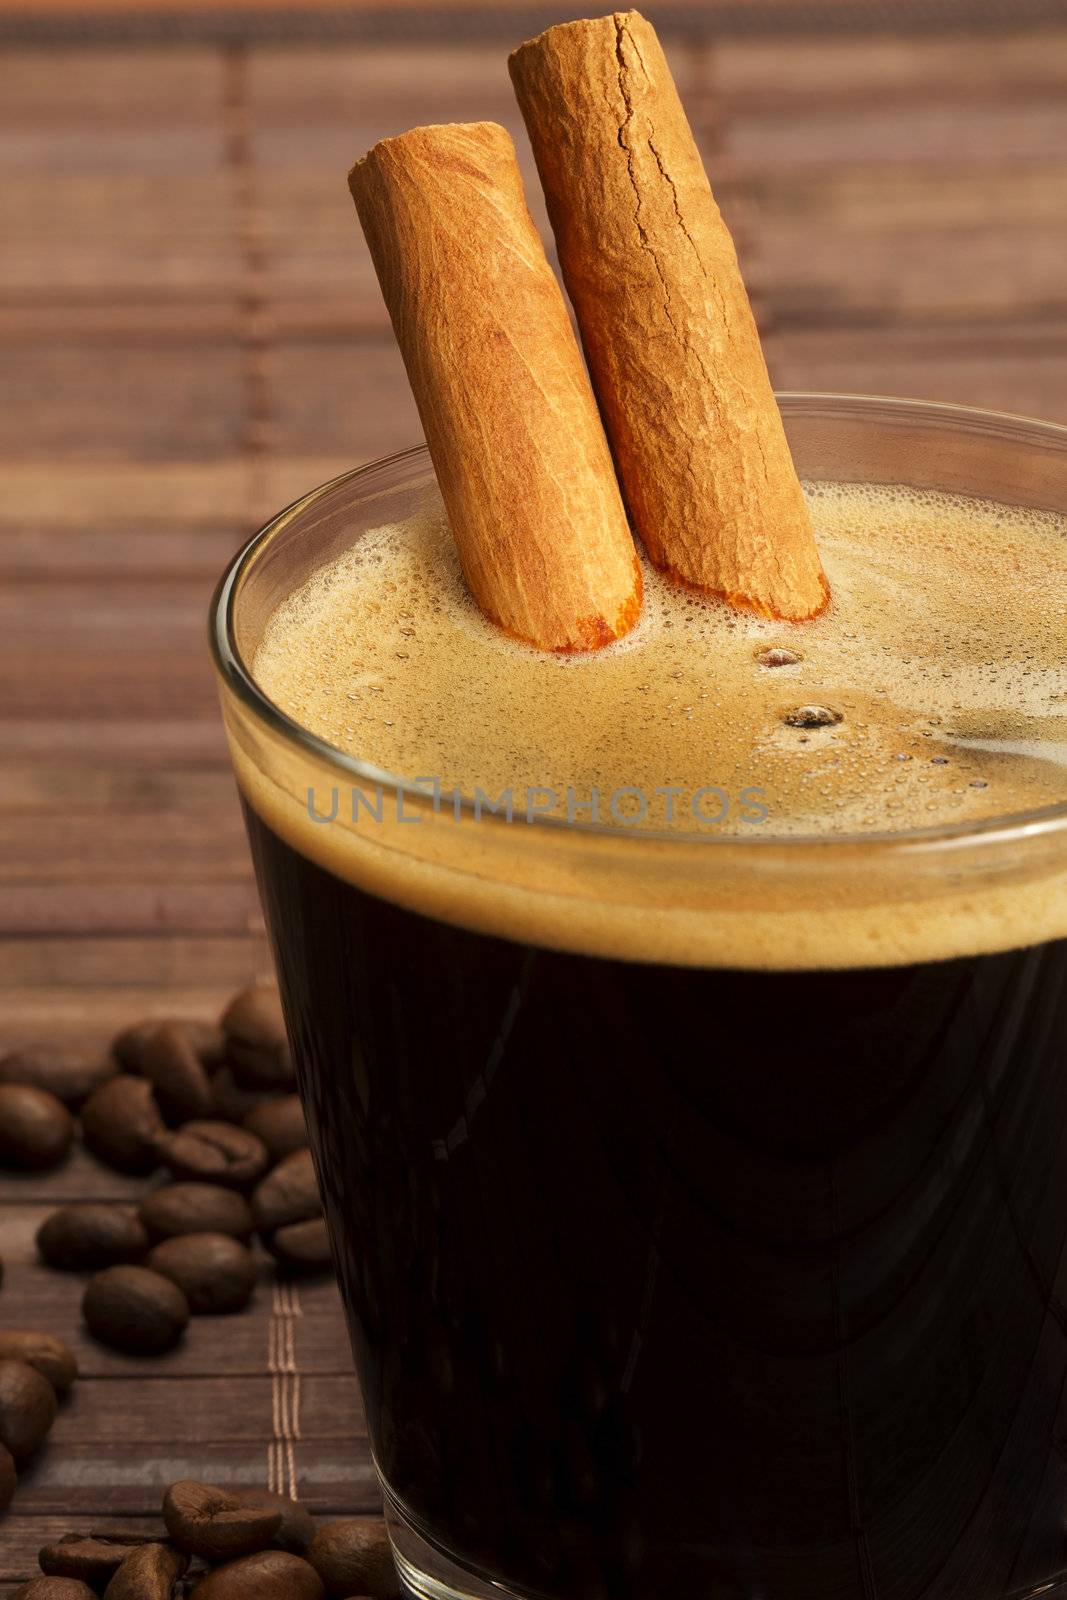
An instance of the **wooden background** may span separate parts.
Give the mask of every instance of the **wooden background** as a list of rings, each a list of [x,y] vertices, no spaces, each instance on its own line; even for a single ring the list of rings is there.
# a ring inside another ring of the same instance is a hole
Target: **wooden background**
[[[214,1017],[228,991],[267,969],[264,943],[203,644],[207,601],[224,562],[258,520],[325,476],[416,440],[417,421],[344,183],[347,166],[374,139],[420,121],[493,117],[520,133],[506,74],[502,14],[452,7],[456,26],[315,35],[305,15],[297,45],[232,4],[224,43],[192,21],[178,42],[125,0],[95,37],[83,7],[69,28],[37,4],[0,7],[0,157],[4,226],[0,250],[0,922],[0,1045],[55,1038],[103,1038],[146,1013]],[[948,6],[958,28],[880,35],[889,6],[791,1],[765,10],[750,3],[672,9],[667,44],[721,202],[736,230],[779,386],[863,390],[968,402],[1067,420],[1067,16],[1054,4],[1000,9],[1045,22],[988,27],[997,7]],[[85,1375],[0,1530],[0,1594],[32,1570],[37,1545],[68,1528],[152,1514],[166,1482],[183,1475],[296,1487],[313,1509],[371,1511],[376,1502],[359,1403],[332,1285],[279,1291],[265,1275],[254,1310],[235,1319],[195,1321],[181,1351],[150,1363],[117,1358],[78,1335],[79,1284],[33,1265],[33,1231],[50,1204],[73,1197],[122,1196],[138,1189],[80,1158],[50,1178],[0,1177],[0,1251],[9,1261],[0,1325],[48,1326],[77,1341]],[[435,15],[406,0],[404,17]]]

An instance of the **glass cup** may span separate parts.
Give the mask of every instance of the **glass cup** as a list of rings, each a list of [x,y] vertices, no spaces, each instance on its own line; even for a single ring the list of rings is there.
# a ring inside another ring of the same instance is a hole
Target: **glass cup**
[[[285,510],[239,553],[216,593],[211,629],[223,711],[267,919],[398,1567],[408,1594],[650,1600],[686,1593],[721,1600],[990,1600],[1055,1588],[1067,1558],[1067,803],[974,824],[815,838],[670,834],[481,813],[329,746],[288,717],[257,688],[248,663],[277,602],[370,528],[409,516],[435,488],[421,447],[340,477]],[[1067,513],[1067,429],[961,408],[849,396],[779,397],[801,477],[930,487]]]

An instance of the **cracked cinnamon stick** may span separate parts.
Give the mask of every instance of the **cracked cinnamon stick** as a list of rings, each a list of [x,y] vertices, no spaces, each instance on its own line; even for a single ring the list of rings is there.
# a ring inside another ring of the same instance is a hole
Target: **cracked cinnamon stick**
[[[804,497],[793,465],[732,241],[718,209],[655,30],[635,11],[554,26],[513,53],[508,63],[545,192],[565,282],[576,311],[591,374],[633,521],[653,562],[688,584],[764,615],[800,621],[823,610],[829,595]]]
[[[512,141],[504,129],[492,123],[421,127],[376,145],[352,168],[349,183],[404,359],[468,584],[484,614],[509,633],[546,650],[592,650],[626,633],[639,615],[641,596],[640,568],[605,435],[562,295],[529,212]]]

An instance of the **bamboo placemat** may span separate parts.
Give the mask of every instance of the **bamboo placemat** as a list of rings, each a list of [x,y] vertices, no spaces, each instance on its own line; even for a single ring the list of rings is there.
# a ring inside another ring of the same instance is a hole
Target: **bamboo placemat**
[[[98,1038],[145,1013],[214,1016],[228,991],[265,969],[266,954],[203,644],[207,600],[224,560],[259,519],[329,474],[414,441],[418,425],[344,185],[347,166],[374,139],[418,121],[494,117],[521,134],[504,67],[505,46],[529,30],[530,8],[391,8],[393,35],[375,33],[383,14],[348,6],[293,16],[264,6],[186,9],[152,33],[145,13],[0,15],[5,35],[0,141],[5,232],[0,245],[0,339],[7,402],[0,420],[0,1045],[36,1038]],[[1067,194],[1067,26],[1058,7],[854,7],[870,25],[899,24],[890,37],[823,26],[847,6],[783,4],[667,8],[664,33],[720,199],[736,229],[779,385],[907,393],[1067,418],[1067,275],[1063,272]],[[265,1280],[254,1309],[234,1320],[196,1322],[182,1350],[155,1363],[123,1362],[80,1339],[77,1284],[33,1265],[32,1232],[58,1199],[125,1194],[128,1186],[82,1158],[50,1179],[0,1179],[0,1252],[9,1259],[0,1323],[45,1324],[78,1339],[86,1375],[0,1531],[0,1593],[30,1572],[36,1547],[73,1524],[151,1514],[166,1480],[183,1474],[295,1485],[314,1508],[369,1511],[375,1503],[363,1422],[332,1285],[276,1293]],[[968,24],[956,32],[900,31],[899,22],[955,12]],[[991,35],[972,25],[980,12],[999,26]],[[770,26],[789,14],[788,39]]]

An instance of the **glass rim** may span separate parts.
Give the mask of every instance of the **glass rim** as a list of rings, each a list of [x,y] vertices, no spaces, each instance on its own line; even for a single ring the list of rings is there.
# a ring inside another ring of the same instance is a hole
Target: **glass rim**
[[[428,447],[424,441],[348,469],[297,497],[256,530],[232,556],[214,591],[209,610],[209,639],[213,662],[223,684],[268,731],[353,782],[383,787],[418,805],[431,799],[425,788],[367,759],[343,752],[290,716],[262,690],[242,657],[236,641],[236,613],[242,581],[265,546],[296,518],[342,487],[354,488],[384,471],[420,461],[434,475]],[[1067,799],[1049,806],[969,821],[881,831],[763,835],[717,834],[571,821],[558,816],[533,815],[525,826],[616,840],[628,839],[733,851],[781,852],[806,856],[863,847],[880,856],[975,846],[1001,847],[1009,843],[1062,833],[1067,840]],[[842,408],[915,419],[922,416],[969,425],[970,431],[1037,441],[1044,437],[1052,447],[1067,451],[1067,425],[1019,414],[936,401],[850,392],[783,390],[775,393],[782,412]],[[475,800],[463,794],[458,805],[466,814],[475,815]],[[480,824],[503,825],[503,818],[479,812]]]

